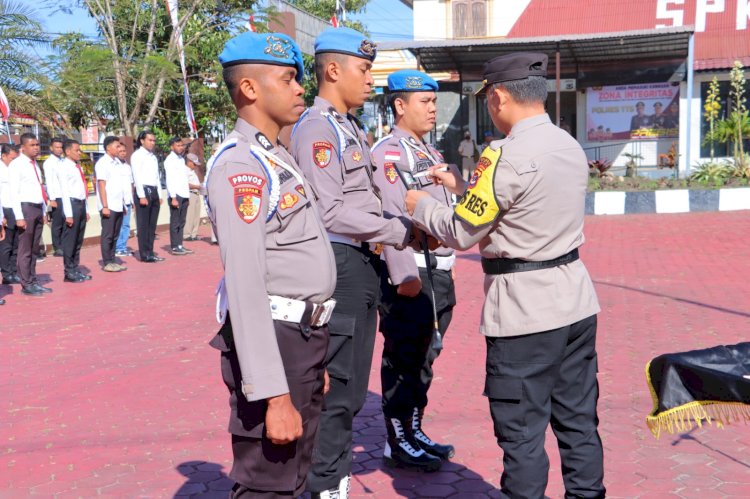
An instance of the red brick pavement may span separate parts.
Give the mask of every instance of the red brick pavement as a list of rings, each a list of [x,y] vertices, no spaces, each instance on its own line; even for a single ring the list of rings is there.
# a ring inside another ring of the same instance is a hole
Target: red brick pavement
[[[215,331],[212,293],[220,273],[216,248],[204,241],[190,244],[196,255],[169,258],[160,264],[141,264],[128,257],[128,272],[108,275],[97,268],[98,247],[85,248],[81,261],[91,269],[95,280],[82,284],[62,283],[61,258],[48,258],[37,269],[55,292],[42,298],[22,296],[18,288],[0,287],[8,303],[0,309],[0,497],[48,496],[65,497],[162,497],[173,496],[224,497],[231,483],[225,474],[230,466],[225,391],[219,379],[217,353],[205,344]],[[601,432],[605,447],[606,482],[610,497],[748,497],[750,493],[750,431],[744,426],[696,429],[685,434],[654,439],[643,422],[651,404],[643,373],[645,363],[657,354],[746,340],[750,317],[750,214],[738,213],[588,217],[583,258],[595,281],[602,306],[599,331]],[[455,443],[458,455],[438,473],[430,474],[385,470],[380,460],[385,430],[379,412],[379,376],[374,369],[367,404],[356,422],[353,497],[496,497],[502,462],[492,431],[486,401],[482,396],[484,343],[476,328],[482,302],[481,273],[475,252],[459,256],[459,301],[444,352],[438,361],[425,428],[435,439]],[[547,446],[551,463],[548,496],[563,497],[558,455],[550,433]],[[166,244],[166,233],[157,243]]]

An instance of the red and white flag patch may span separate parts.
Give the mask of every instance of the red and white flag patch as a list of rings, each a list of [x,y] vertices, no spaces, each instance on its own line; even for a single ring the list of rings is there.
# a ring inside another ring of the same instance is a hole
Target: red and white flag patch
[[[401,155],[400,151],[386,151],[385,155],[384,156],[384,160],[388,162],[396,162],[401,160]]]
[[[260,212],[263,193],[263,187],[265,183],[265,179],[256,175],[248,173],[242,173],[227,178],[234,189],[233,195],[235,208],[237,213],[244,222],[249,224],[256,220]]]
[[[328,142],[315,142],[313,145],[313,158],[314,162],[319,168],[323,168],[327,167],[330,163],[332,156],[332,152],[333,146]]]

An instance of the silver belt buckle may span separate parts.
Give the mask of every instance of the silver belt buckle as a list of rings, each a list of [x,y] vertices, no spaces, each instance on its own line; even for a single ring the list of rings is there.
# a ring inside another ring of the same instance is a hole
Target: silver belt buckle
[[[333,311],[335,307],[336,301],[331,299],[321,304],[314,304],[314,309],[311,318],[310,322],[313,327],[321,327],[327,324],[331,317]]]

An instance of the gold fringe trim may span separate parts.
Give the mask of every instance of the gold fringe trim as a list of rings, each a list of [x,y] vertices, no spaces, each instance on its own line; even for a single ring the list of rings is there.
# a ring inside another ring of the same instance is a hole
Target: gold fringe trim
[[[646,422],[653,435],[658,439],[664,429],[671,434],[691,430],[694,424],[701,428],[704,420],[709,424],[716,422],[716,426],[721,428],[733,422],[750,422],[750,406],[741,402],[709,401],[693,401],[655,415],[658,410],[658,396],[652,384],[649,370],[650,362],[646,366],[646,376],[653,403],[653,408],[650,415],[646,417]]]

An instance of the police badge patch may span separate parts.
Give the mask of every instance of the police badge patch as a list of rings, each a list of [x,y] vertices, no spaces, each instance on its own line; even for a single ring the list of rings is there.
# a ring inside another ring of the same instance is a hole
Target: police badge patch
[[[327,167],[330,163],[332,156],[332,145],[327,142],[315,142],[313,145],[313,161],[319,168],[323,168]]]
[[[299,198],[296,194],[286,193],[281,197],[280,208],[283,210],[291,208],[299,202]]]
[[[264,49],[264,53],[272,56],[278,58],[282,58],[286,59],[290,58],[289,53],[291,46],[289,41],[275,36],[269,35],[266,40],[268,46]]]
[[[228,180],[234,189],[234,203],[236,211],[242,220],[246,223],[250,224],[258,217],[261,208],[262,194],[262,188],[265,183],[265,179],[253,174],[245,173],[231,176]]]
[[[384,164],[384,172],[385,176],[389,183],[393,184],[397,181],[398,177],[398,173],[396,169],[395,163],[389,162]]]
[[[366,39],[361,42],[361,44],[359,48],[359,52],[369,57],[373,57],[376,52],[376,43]]]
[[[362,155],[360,151],[354,151],[352,154],[352,159],[356,162],[357,162],[361,161],[362,157]]]
[[[406,88],[411,89],[418,89],[422,87],[423,85],[423,79],[422,77],[414,76],[408,76],[405,80],[405,84]]]

